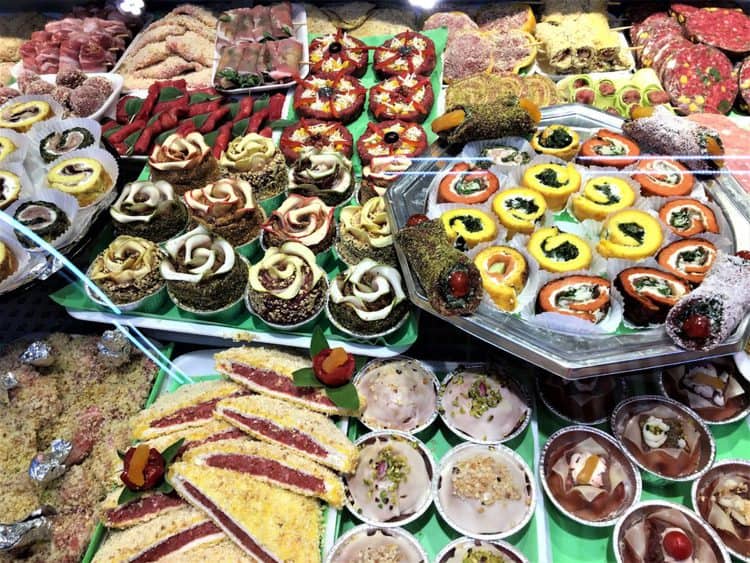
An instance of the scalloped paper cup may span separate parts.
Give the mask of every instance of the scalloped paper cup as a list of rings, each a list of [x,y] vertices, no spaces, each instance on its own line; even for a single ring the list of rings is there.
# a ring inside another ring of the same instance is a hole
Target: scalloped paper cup
[[[99,148],[101,141],[101,125],[93,119],[87,118],[71,118],[63,119],[57,117],[35,124],[27,133],[31,147],[28,154],[30,160],[33,160],[35,164],[42,167],[46,167],[48,163],[44,161],[40,154],[39,145],[49,135],[55,133],[61,133],[67,130],[75,128],[82,128],[88,130],[94,138],[93,144],[84,148]]]
[[[0,228],[0,242],[4,243],[15,257],[17,263],[15,272],[0,282],[0,294],[15,288],[19,284],[28,276],[28,269],[32,266],[34,261],[31,255],[15,238],[5,227]]]
[[[42,101],[48,103],[52,111],[54,117],[60,117],[64,115],[65,111],[61,104],[60,104],[49,95],[21,95],[7,100],[4,104],[0,105],[0,113],[7,107],[18,104],[33,101]],[[20,133],[24,133],[31,129],[30,127],[23,131],[17,131]]]
[[[14,163],[23,163],[28,153],[29,145],[28,133],[24,134],[18,132],[12,129],[0,128],[0,137],[6,137],[10,139],[17,148],[10,155],[0,162],[0,167],[7,164]]]
[[[87,229],[89,225],[81,225],[77,220],[79,209],[78,201],[73,196],[56,190],[39,188],[35,198],[24,198],[19,200],[10,206],[6,211],[10,216],[15,216],[16,211],[24,202],[33,201],[42,201],[54,204],[64,212],[70,223],[68,229],[56,238],[49,242],[54,248],[62,248],[68,245],[76,239],[80,231]],[[36,246],[27,249],[31,252],[47,252],[43,249]]]
[[[281,193],[271,197],[263,200],[259,200],[260,205],[268,217],[279,207],[287,197],[286,192],[281,192]]]
[[[110,178],[110,187],[103,193],[93,202],[86,206],[80,207],[83,209],[94,207],[107,198],[113,191],[117,183],[119,175],[119,168],[116,160],[109,152],[103,149],[92,147],[72,151],[50,163],[45,167],[45,187],[52,189],[49,185],[46,176],[51,169],[64,161],[75,158],[90,158],[99,162],[102,166],[107,174]]]

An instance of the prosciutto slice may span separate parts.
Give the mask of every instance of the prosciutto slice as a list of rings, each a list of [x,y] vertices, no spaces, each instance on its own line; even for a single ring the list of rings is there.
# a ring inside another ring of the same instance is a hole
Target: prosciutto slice
[[[268,61],[267,66],[269,76],[273,79],[279,81],[299,76],[300,63],[303,55],[303,47],[296,39],[290,38],[277,41],[270,42],[266,43]]]

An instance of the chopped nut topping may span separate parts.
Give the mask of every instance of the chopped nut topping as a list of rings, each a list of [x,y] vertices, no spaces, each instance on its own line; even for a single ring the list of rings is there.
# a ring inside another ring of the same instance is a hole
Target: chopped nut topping
[[[486,507],[502,500],[521,500],[521,492],[513,483],[507,466],[493,457],[485,455],[479,455],[459,462],[452,468],[452,484],[455,494],[463,498],[478,500]]]

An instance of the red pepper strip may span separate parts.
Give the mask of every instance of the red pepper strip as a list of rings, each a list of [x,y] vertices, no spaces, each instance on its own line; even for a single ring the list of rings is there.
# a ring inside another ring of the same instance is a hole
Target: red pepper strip
[[[238,110],[234,117],[233,122],[250,117],[253,113],[254,99],[250,96],[246,96],[240,100]]]
[[[127,146],[124,142],[119,142],[121,143],[111,143],[111,146],[121,155],[126,155],[128,151],[128,147]]]
[[[225,105],[212,112],[200,128],[199,131],[200,133],[205,134],[209,133],[215,130],[217,126],[226,116],[230,114],[231,108],[227,105]]]
[[[174,107],[160,114],[158,120],[154,125],[158,124],[159,132],[168,130],[177,127],[180,122],[180,118],[187,113],[187,106],[183,107]]]
[[[218,160],[226,149],[232,137],[232,129],[233,123],[229,122],[220,127],[212,149],[212,153]]]
[[[147,120],[151,117],[153,109],[157,102],[160,90],[157,82],[148,87],[148,94],[140,109],[134,118],[134,121],[141,120]]]
[[[175,132],[180,135],[185,136],[192,132],[197,131],[197,128],[195,124],[192,120],[188,119],[183,121],[179,126]]]
[[[268,111],[268,116],[269,120],[274,121],[280,119],[282,115],[282,112],[285,99],[285,94],[278,93],[271,96],[267,107]]]
[[[102,123],[101,129],[102,133],[104,133],[120,125],[117,121],[109,119],[106,120],[106,121]]]
[[[252,133],[257,133],[261,127],[264,121],[269,114],[269,105],[252,115],[249,119],[247,129],[245,134]]]
[[[158,121],[152,125],[145,128],[136,142],[133,146],[133,154],[144,155],[148,155],[152,140],[158,133],[156,127],[158,127]]]
[[[115,118],[118,123],[125,124],[129,122],[132,116],[128,115],[126,110],[126,106],[129,101],[137,97],[129,95],[121,98],[120,99],[117,104]]]
[[[207,113],[211,113],[217,110],[221,106],[222,102],[221,100],[215,100],[194,104],[188,106],[188,116],[193,117],[198,115]]]
[[[159,90],[164,88],[171,87],[180,90],[185,91],[187,87],[186,80],[184,79],[176,79],[174,80],[169,80],[161,81],[156,83],[158,86]]]
[[[265,127],[260,131],[260,135],[268,138],[272,138],[273,130],[269,127]]]
[[[153,115],[154,114],[169,110],[175,107],[188,107],[189,103],[189,97],[187,93],[183,93],[179,98],[165,102],[158,102],[152,111]]]
[[[129,124],[125,125],[108,137],[108,140],[113,144],[122,142],[129,136],[137,131],[146,127],[146,120],[136,120]]]

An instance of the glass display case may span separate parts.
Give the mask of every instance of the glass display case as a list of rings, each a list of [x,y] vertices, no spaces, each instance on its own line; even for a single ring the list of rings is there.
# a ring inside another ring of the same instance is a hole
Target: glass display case
[[[0,355],[0,421],[5,451],[0,457],[0,560],[9,561],[555,562],[750,561],[750,361],[747,354],[750,304],[750,16],[745,3],[617,3],[600,0],[470,3],[141,3],[123,0],[99,5],[56,3],[28,14],[2,10],[0,27],[0,309],[5,328]]]

